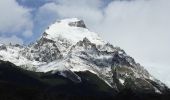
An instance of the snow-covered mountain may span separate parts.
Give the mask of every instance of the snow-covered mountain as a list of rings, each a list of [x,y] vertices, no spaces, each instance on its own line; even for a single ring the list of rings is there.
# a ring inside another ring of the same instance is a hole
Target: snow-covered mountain
[[[130,88],[135,91],[155,92],[159,93],[163,93],[167,89],[166,85],[162,83],[149,74],[147,70],[139,64],[135,62],[135,60],[131,57],[126,54],[125,51],[108,43],[100,38],[97,33],[92,32],[85,26],[84,21],[76,18],[66,19],[58,21],[50,26],[45,31],[42,35],[36,42],[31,44],[27,46],[13,45],[8,45],[0,44],[0,60],[9,61],[22,68],[38,72],[45,72],[58,73],[63,76],[76,82],[81,82],[81,78],[75,72],[89,71],[95,74],[100,78],[106,82],[109,86],[118,91],[126,88]]]

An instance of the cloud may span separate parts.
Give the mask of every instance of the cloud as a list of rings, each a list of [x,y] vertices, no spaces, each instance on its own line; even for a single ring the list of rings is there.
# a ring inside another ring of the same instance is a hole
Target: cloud
[[[14,35],[10,37],[0,37],[0,43],[7,44],[11,44],[9,43],[14,44],[23,44],[23,40],[19,38]]]
[[[83,19],[91,30],[98,32],[101,37],[117,46],[119,46],[125,50],[128,54],[135,58],[137,62],[139,62],[155,76],[161,80],[165,82],[170,85],[169,77],[165,74],[169,73],[170,69],[169,64],[170,66],[170,45],[169,47],[170,39],[170,19],[169,21],[170,15],[170,0],[114,0],[108,3],[107,5],[103,6],[103,1],[101,0],[61,0],[49,0],[54,2],[47,3],[40,7],[37,12],[36,21],[42,24],[47,25],[55,21],[53,20],[69,17],[77,17]]]
[[[115,1],[111,3],[106,7],[103,21],[101,25],[96,27],[95,29],[99,32],[101,32],[102,37],[103,37],[114,44],[119,46],[124,49],[130,55],[135,58],[137,62],[139,62],[143,65],[144,65],[146,69],[148,69],[150,73],[166,83],[170,85],[170,77],[166,75],[170,70],[170,51],[170,45],[169,47],[170,39],[170,27],[169,29],[170,23],[170,11],[169,13],[170,5],[170,1],[166,0],[137,0],[135,1],[129,2],[125,1],[119,2],[120,1]],[[102,28],[105,27],[107,28]]]
[[[0,19],[0,35],[4,35],[8,33],[13,34],[17,34],[22,35],[26,37],[31,36],[32,34],[33,23],[31,19],[30,9],[25,8],[21,6],[14,0],[0,0],[0,16],[1,14]],[[26,34],[21,34],[23,33],[28,33]]]
[[[96,23],[103,19],[103,15],[100,8],[102,6],[100,6],[102,2],[99,0],[80,0],[61,0],[52,0],[56,2],[53,2],[47,3],[39,8],[37,14],[36,20],[43,24],[42,21],[42,19],[47,21],[50,22],[54,22],[54,18],[56,21],[56,18],[60,19],[64,18],[73,17],[77,17],[85,20],[89,25],[92,24]],[[50,21],[47,19],[51,19]]]

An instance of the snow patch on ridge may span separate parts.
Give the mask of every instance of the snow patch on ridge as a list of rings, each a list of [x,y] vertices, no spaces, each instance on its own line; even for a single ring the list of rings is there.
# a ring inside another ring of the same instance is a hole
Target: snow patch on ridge
[[[56,40],[58,37],[69,40],[71,42],[74,44],[75,44],[79,41],[86,37],[87,38],[93,43],[98,44],[96,45],[101,45],[105,44],[105,40],[104,42],[96,33],[92,32],[91,33],[88,29],[80,27],[73,27],[69,26],[69,23],[72,22],[81,21],[76,18],[72,18],[74,19],[68,19],[62,20],[51,25],[51,26],[44,32],[48,34],[47,37],[48,39],[52,39],[52,40],[56,41]]]
[[[126,80],[120,79],[119,79],[119,81],[123,86],[125,81]]]

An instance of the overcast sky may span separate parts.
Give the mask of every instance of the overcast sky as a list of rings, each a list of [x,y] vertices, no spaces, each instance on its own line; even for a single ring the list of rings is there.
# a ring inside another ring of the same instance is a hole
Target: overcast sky
[[[93,31],[98,33],[103,39],[111,43],[115,46],[119,46],[123,49],[138,62],[146,68],[153,75],[170,86],[170,37],[170,0],[0,0],[0,42],[7,43],[11,42],[14,43],[27,44],[34,41],[42,34],[46,27],[53,23],[57,20],[65,18],[76,17],[84,20],[88,28]]]

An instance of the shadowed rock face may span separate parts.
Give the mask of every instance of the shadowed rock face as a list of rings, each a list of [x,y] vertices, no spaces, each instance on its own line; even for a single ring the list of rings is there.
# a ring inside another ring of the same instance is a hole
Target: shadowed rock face
[[[7,49],[5,45],[1,45],[0,48],[0,50],[7,50]]]
[[[91,65],[94,69],[96,65],[97,66],[96,69],[99,68],[104,70],[100,70],[98,74],[100,78],[104,79],[104,80],[109,82],[112,86],[112,87],[118,91],[120,91],[127,88],[131,89],[133,91],[152,93],[157,92],[163,93],[167,89],[166,85],[162,84],[159,80],[152,80],[151,77],[152,77],[148,72],[148,71],[144,69],[141,65],[137,64],[132,57],[125,55],[127,54],[120,49],[117,49],[113,47],[113,51],[111,52],[105,51],[101,51],[97,48],[95,44],[91,43],[87,38],[84,38],[83,41],[79,41],[76,45],[72,47],[71,52],[70,50],[69,55],[71,55],[71,58],[69,58],[73,63],[75,58],[75,57],[79,57],[80,61],[88,62],[88,64],[92,64]],[[109,68],[110,65],[112,70],[108,71],[110,73],[105,73],[105,68]],[[158,84],[156,85],[149,81],[153,81]],[[157,87],[157,85],[160,86],[161,87]]]
[[[62,57],[62,55],[59,50],[54,41],[44,38],[41,38],[36,44],[32,45],[32,47],[31,48],[27,48],[21,52],[26,56],[24,57],[26,57],[31,60],[34,60],[44,62],[51,62],[55,60],[63,58]]]
[[[86,25],[85,25],[83,20],[79,20],[81,21],[74,22],[70,22],[69,25],[69,26],[78,27],[86,28]]]

